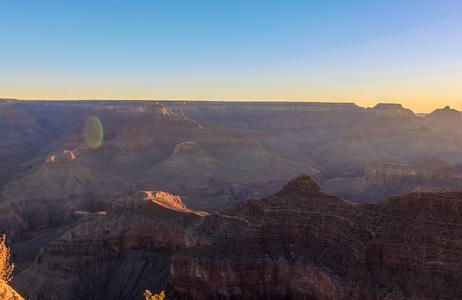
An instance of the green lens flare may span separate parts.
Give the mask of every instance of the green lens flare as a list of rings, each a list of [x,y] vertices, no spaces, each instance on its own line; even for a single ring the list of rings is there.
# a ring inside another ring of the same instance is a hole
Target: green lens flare
[[[90,116],[86,121],[84,127],[84,136],[85,140],[89,146],[93,148],[97,148],[101,145],[103,138],[103,127],[101,122],[98,117],[94,116]]]

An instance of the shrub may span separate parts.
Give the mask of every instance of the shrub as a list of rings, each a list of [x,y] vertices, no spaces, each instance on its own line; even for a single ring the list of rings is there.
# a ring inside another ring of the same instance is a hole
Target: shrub
[[[6,283],[10,281],[12,278],[12,272],[14,268],[14,264],[10,264],[9,262],[10,256],[10,249],[6,246],[5,241],[5,235],[3,235],[0,239],[0,282],[3,281]]]
[[[143,294],[143,295],[146,299],[147,300],[163,300],[165,297],[164,291],[163,290],[160,294],[152,295],[152,293],[148,290],[146,290]]]

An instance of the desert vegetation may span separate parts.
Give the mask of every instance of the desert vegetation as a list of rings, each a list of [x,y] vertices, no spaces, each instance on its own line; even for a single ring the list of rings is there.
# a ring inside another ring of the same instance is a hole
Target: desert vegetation
[[[163,300],[165,297],[164,291],[161,292],[161,293],[154,295],[148,290],[146,290],[143,294],[146,300]]]
[[[0,239],[0,283],[4,282],[5,283],[9,282],[12,278],[12,272],[14,268],[14,264],[10,264],[9,260],[10,258],[10,251],[9,247],[6,246],[5,241],[5,235],[3,235]]]

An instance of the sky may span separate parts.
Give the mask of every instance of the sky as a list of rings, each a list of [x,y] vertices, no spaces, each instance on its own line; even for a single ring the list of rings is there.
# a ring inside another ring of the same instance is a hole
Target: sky
[[[462,1],[394,1],[340,1],[176,0],[90,1],[0,0],[0,98],[65,100],[84,99],[220,100],[262,101],[352,102],[368,108],[381,102],[400,103],[416,112],[429,112],[447,105],[462,111]]]

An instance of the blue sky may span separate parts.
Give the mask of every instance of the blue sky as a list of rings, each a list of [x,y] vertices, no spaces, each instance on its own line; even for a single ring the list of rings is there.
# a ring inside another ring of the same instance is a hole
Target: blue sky
[[[371,106],[379,102],[399,102],[416,111],[431,111],[446,103],[462,111],[462,21],[462,1],[210,1],[193,0],[131,1],[28,1],[0,0],[0,97],[27,99],[165,99],[310,101],[355,102],[360,105]]]

